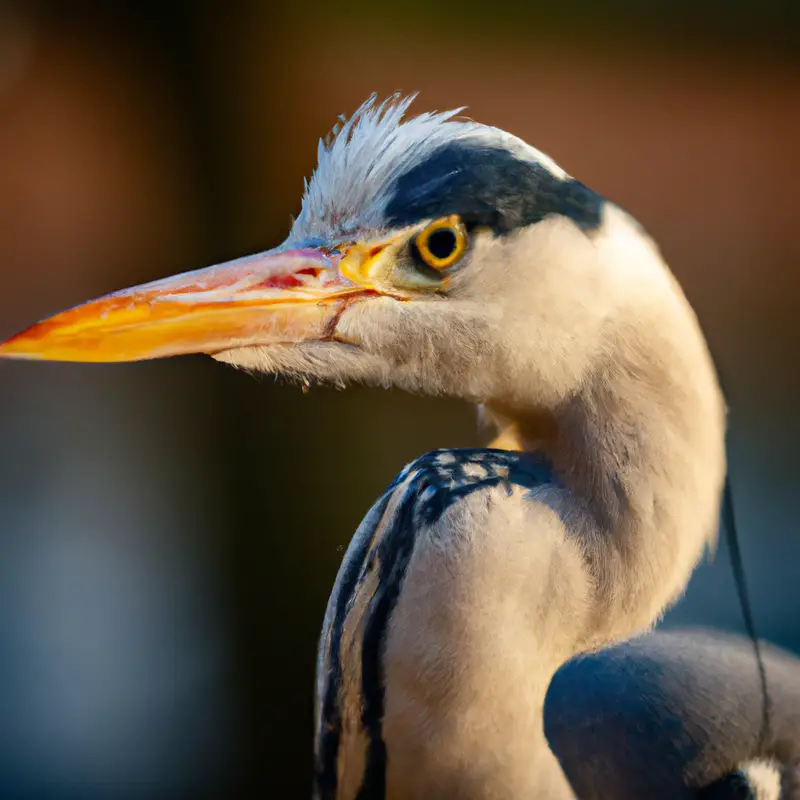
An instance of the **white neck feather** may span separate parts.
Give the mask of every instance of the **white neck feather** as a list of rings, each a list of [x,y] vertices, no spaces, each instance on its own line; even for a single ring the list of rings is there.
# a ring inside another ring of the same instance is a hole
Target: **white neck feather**
[[[648,280],[629,315],[611,316],[604,344],[607,355],[583,376],[580,389],[550,407],[493,404],[486,410],[503,428],[498,447],[546,452],[565,488],[541,490],[533,499],[520,494],[470,499],[455,518],[441,523],[461,532],[456,542],[434,532],[417,545],[387,639],[387,698],[385,732],[393,757],[388,778],[398,797],[517,797],[536,787],[540,798],[571,796],[542,732],[542,706],[551,675],[570,656],[630,637],[651,626],[683,590],[705,547],[714,544],[725,468],[724,406],[709,353],[694,315],[679,288],[660,263],[638,265]],[[425,760],[433,752],[436,764]]]

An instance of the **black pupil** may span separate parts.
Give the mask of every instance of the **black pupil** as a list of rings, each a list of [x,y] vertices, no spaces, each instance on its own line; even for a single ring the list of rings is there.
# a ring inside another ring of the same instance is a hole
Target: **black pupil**
[[[434,257],[441,260],[445,260],[452,256],[457,248],[457,239],[456,234],[452,229],[442,228],[435,231],[430,234],[427,241],[427,248]]]

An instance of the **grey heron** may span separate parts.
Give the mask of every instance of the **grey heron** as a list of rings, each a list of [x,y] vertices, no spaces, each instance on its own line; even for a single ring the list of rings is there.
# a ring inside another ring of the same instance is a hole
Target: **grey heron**
[[[725,471],[725,408],[710,354],[694,313],[651,238],[631,216],[569,175],[547,156],[508,132],[458,117],[459,111],[405,116],[411,99],[395,97],[379,105],[373,97],[324,141],[287,241],[268,252],[113,293],[44,320],[0,345],[0,357],[105,362],[204,353],[241,368],[286,376],[299,382],[359,382],[456,397],[477,405],[499,434],[489,449],[430,452],[405,468],[373,506],[352,539],[333,588],[320,637],[316,694],[315,795],[320,798],[638,798],[789,796],[800,757],[800,673],[791,655],[765,651],[774,708],[767,737],[759,737],[761,697],[753,654],[742,642],[705,633],[646,634],[681,594],[706,548],[715,543]]]

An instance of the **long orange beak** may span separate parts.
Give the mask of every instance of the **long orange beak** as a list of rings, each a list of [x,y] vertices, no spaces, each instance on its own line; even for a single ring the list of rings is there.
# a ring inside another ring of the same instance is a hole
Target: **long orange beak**
[[[268,252],[126,289],[83,304],[46,319],[0,344],[0,357],[83,362],[111,362],[143,360],[190,353],[212,354],[235,347],[325,339],[333,332],[337,318],[348,303],[377,292],[343,277],[338,268],[341,256],[318,248]]]

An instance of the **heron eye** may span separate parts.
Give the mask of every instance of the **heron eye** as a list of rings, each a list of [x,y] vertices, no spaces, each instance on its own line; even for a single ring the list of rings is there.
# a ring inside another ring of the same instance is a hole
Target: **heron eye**
[[[455,264],[465,253],[467,246],[467,231],[457,215],[451,215],[432,223],[422,230],[414,239],[412,245],[414,255],[424,264],[429,267],[438,270],[445,269]]]

